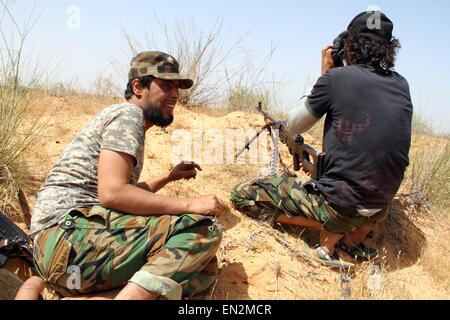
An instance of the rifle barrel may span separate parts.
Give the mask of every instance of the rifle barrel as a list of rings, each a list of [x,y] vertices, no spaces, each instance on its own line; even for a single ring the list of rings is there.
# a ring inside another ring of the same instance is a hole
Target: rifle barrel
[[[263,131],[270,129],[270,126],[268,125],[264,125],[257,133],[257,134],[252,137],[237,153],[235,156],[235,159],[239,157],[245,150],[249,150],[250,145],[256,140]]]

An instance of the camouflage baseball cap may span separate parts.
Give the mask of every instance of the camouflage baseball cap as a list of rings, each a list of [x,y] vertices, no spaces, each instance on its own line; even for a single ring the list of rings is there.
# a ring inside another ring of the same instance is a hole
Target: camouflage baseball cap
[[[175,80],[179,83],[178,87],[181,89],[187,89],[191,88],[193,84],[193,80],[185,76],[179,74],[179,64],[175,58],[165,53],[158,51],[146,51],[138,54],[132,59],[130,71],[128,76],[129,80],[145,76],[151,75],[157,78],[167,80]]]

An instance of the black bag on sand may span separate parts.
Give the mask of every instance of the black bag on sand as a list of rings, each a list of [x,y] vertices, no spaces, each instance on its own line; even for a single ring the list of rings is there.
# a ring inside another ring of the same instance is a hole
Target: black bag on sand
[[[29,236],[18,227],[18,226],[2,213],[0,211],[0,269],[4,266],[10,256],[18,256],[24,260],[33,267],[34,264],[33,260],[32,247],[32,242]]]
[[[4,214],[0,212],[0,300],[13,300],[23,282],[14,274],[9,270],[6,269],[8,260],[12,261],[16,259],[22,262],[31,268],[31,273],[36,274],[32,251],[32,242],[29,236],[24,232]]]

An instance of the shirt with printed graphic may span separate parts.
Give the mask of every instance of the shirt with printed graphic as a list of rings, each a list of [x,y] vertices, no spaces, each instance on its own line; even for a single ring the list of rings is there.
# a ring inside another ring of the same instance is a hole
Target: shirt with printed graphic
[[[51,170],[46,180],[39,191],[33,212],[31,228],[31,236],[35,235],[40,231],[56,224],[68,213],[76,208],[87,208],[100,204],[98,193],[98,171],[99,157],[101,149],[117,151],[128,154],[134,157],[136,161],[129,183],[135,185],[137,184],[143,165],[144,144],[145,136],[145,123],[142,109],[130,103],[124,103],[108,107],[94,117],[67,147],[58,161]]]
[[[408,81],[396,72],[385,73],[366,65],[350,65],[344,67],[331,69],[318,80],[307,100],[307,107],[318,119],[326,114],[323,139],[323,150],[325,154],[322,175],[316,185],[330,204],[349,210],[355,209],[370,213],[388,206],[397,192],[404,177],[405,170],[409,164],[409,152],[411,140],[411,126],[413,110]]]

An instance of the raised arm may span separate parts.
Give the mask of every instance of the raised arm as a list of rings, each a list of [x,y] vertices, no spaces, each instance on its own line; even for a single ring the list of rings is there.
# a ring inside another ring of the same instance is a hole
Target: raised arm
[[[185,213],[198,214],[218,215],[222,212],[222,208],[216,197],[212,195],[189,199],[159,195],[129,183],[134,165],[134,159],[131,155],[111,150],[103,149],[100,153],[98,172],[98,193],[101,204],[106,207],[131,214],[142,215],[161,215],[172,214],[176,215]]]
[[[313,114],[309,105],[308,106],[308,101],[307,96],[303,96],[305,97],[301,98],[299,106],[291,110],[288,114],[286,129],[291,135],[291,136],[295,136],[297,134],[301,134],[307,131],[313,127],[320,119],[317,115]]]
[[[182,162],[173,167],[169,172],[153,177],[148,180],[144,182],[138,183],[137,186],[145,190],[155,193],[165,186],[167,183],[183,179],[189,180],[190,179],[195,179],[197,174],[197,170],[202,170],[200,166],[194,162],[190,161],[182,161]]]

